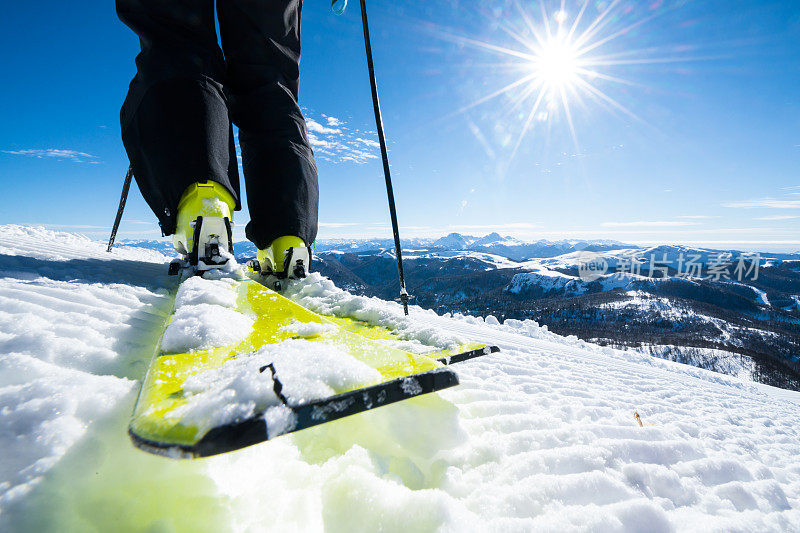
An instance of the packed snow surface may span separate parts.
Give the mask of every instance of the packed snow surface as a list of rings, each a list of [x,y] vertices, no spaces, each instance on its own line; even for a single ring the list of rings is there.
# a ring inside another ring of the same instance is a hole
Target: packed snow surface
[[[248,316],[233,309],[237,300],[236,282],[235,278],[225,277],[217,279],[208,279],[198,276],[194,276],[181,283],[176,295],[174,316],[164,332],[162,343],[162,350],[167,353],[184,353],[192,350],[205,349],[234,344],[246,338],[252,331],[254,317]]]
[[[800,531],[800,412],[798,394],[631,352],[621,351],[555,335],[533,322],[442,316],[414,307],[407,319],[398,304],[348,295],[317,275],[291,285],[286,294],[314,310],[362,319],[399,330],[402,341],[445,347],[469,338],[496,343],[503,351],[456,366],[462,384],[437,395],[427,395],[287,436],[234,453],[197,461],[174,461],[135,450],[125,434],[136,390],[173,302],[174,280],[165,275],[167,257],[130,246],[107,255],[103,244],[73,235],[17,226],[0,227],[0,479],[0,531],[704,531]],[[257,353],[195,378],[197,390],[230,390],[252,405],[274,401],[261,382],[245,381],[239,367],[274,358],[279,376],[308,367],[293,395],[320,394],[347,379],[370,379],[366,369],[351,368],[339,376],[327,356],[341,365],[344,356],[315,350],[318,343],[296,338],[279,353]],[[230,308],[224,282],[186,289],[180,305]],[[280,410],[267,413],[271,420],[290,422]],[[216,408],[202,402],[198,391],[197,410]]]
[[[337,329],[335,325],[318,322],[308,322],[294,321],[281,327],[281,329],[302,337],[307,337],[320,335],[326,332],[333,331]]]
[[[330,280],[312,272],[306,281],[290,283],[284,291],[284,295],[311,310],[321,314],[354,318],[396,331],[400,340],[414,341],[442,348],[453,348],[466,341],[469,336],[453,331],[445,331],[429,322],[426,318],[439,317],[435,312],[416,308],[416,315],[414,321],[405,317],[401,306],[396,306],[374,297],[356,296],[337,288]]]
[[[176,295],[175,304],[176,308],[187,306],[203,304],[216,305],[229,308],[235,307],[237,297],[236,288],[236,280],[232,278],[212,279],[208,279],[198,276],[192,276],[181,283]]]

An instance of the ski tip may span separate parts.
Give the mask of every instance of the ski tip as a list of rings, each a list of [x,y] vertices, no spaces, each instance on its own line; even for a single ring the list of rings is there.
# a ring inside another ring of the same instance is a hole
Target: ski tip
[[[500,351],[499,347],[492,345],[487,345],[482,347],[456,354],[445,356],[437,359],[437,361],[445,365],[449,365],[461,362],[493,353],[496,353]]]

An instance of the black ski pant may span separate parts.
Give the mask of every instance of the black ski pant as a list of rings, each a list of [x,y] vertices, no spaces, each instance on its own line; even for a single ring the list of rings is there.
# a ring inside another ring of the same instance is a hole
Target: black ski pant
[[[317,235],[318,197],[317,169],[307,136],[305,121],[297,103],[299,73],[301,0],[218,0],[216,9],[221,35],[222,50],[218,45],[214,17],[214,0],[116,0],[118,17],[140,37],[141,52],[136,59],[137,70],[121,111],[122,137],[139,189],[159,220],[163,235],[175,233],[178,199],[192,183],[211,180],[226,186],[241,209],[237,160],[231,123],[238,126],[250,218],[245,235],[261,249],[278,236],[295,234],[311,245]]]

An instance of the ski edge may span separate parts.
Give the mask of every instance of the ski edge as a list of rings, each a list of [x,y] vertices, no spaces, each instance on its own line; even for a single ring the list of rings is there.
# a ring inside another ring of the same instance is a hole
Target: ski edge
[[[128,432],[135,446],[147,452],[175,459],[184,459],[206,457],[233,451],[266,441],[282,435],[301,430],[373,409],[458,385],[458,376],[446,367],[402,377],[296,406],[286,405],[295,416],[295,424],[271,434],[262,412],[250,418],[211,429],[196,443],[191,446],[156,442],[139,436],[129,427]]]

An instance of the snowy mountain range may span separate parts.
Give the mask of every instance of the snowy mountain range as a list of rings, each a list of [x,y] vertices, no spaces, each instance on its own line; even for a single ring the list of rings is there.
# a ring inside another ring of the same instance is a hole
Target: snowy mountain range
[[[456,336],[496,344],[502,351],[459,365],[460,386],[314,428],[230,454],[182,463],[141,452],[132,446],[126,432],[139,384],[171,312],[176,281],[165,274],[169,256],[142,245],[125,245],[107,254],[105,244],[76,235],[20,226],[2,226],[0,236],[0,531],[621,531],[644,532],[697,531],[797,531],[800,520],[800,393],[667,361],[636,351],[603,346],[559,334],[533,320],[436,313],[413,305],[407,318],[398,303],[344,292],[318,274],[292,285],[286,294],[301,305],[404,330],[409,343]],[[524,268],[507,258],[482,252],[437,249],[409,253],[419,301],[425,284],[438,283],[437,269],[444,278],[463,276],[460,289],[477,305],[473,292],[492,286],[510,302],[521,296],[505,288]],[[392,276],[386,250],[360,254],[332,252],[319,265],[340,265],[361,280]]]
[[[410,239],[401,241],[403,248],[411,250],[472,251],[499,255],[517,261],[521,261],[532,258],[552,257],[581,250],[598,251],[621,248],[622,243],[608,240],[565,240],[557,241],[539,240],[535,242],[525,242],[509,236],[502,236],[495,232],[481,237],[477,237],[455,233],[436,239]],[[351,253],[379,250],[393,250],[394,243],[391,239],[371,240],[349,240],[336,239],[319,241],[314,248],[318,253],[336,251]]]
[[[402,250],[472,251],[500,255],[516,261],[521,261],[532,258],[554,257],[576,251],[594,251],[613,250],[633,247],[616,241],[608,240],[564,240],[556,241],[540,240],[533,242],[524,242],[512,237],[493,233],[480,237],[452,233],[437,239],[427,238],[401,239]],[[323,239],[314,243],[314,250],[317,254],[327,252],[351,253],[385,251],[393,253],[394,243],[393,239]],[[173,253],[172,244],[167,240],[129,240],[119,241],[120,246],[133,246],[156,250],[169,254]],[[255,256],[255,247],[248,241],[235,242],[235,250],[238,257],[243,258]]]
[[[628,348],[730,374],[742,374],[767,383],[794,389],[800,386],[800,254],[746,254],[733,250],[717,250],[677,246],[637,247],[609,241],[572,241],[524,243],[494,234],[479,239],[454,233],[427,246],[405,252],[407,285],[419,305],[441,312],[455,312],[483,316],[489,314],[504,319],[532,319],[560,334],[571,335],[597,343]],[[356,293],[393,299],[398,291],[393,252],[385,248],[352,252],[343,247],[318,253],[320,272]],[[603,271],[581,272],[586,261],[602,264]]]

